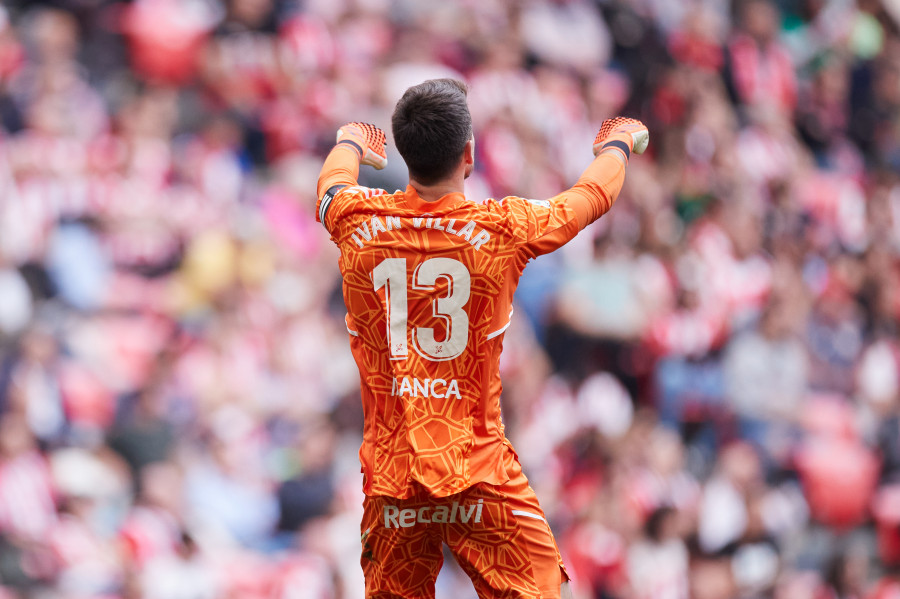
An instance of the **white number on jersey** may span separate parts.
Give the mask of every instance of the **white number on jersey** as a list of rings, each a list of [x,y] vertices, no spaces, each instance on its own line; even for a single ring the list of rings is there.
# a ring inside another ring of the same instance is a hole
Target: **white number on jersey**
[[[449,360],[460,356],[464,351],[468,342],[469,320],[464,308],[469,298],[471,289],[471,276],[463,263],[450,258],[431,258],[418,265],[412,277],[412,288],[418,290],[433,291],[439,279],[444,278],[448,284],[448,295],[432,299],[432,315],[444,321],[447,329],[446,340],[436,341],[434,327],[416,327],[412,335],[414,350],[428,360],[435,361]],[[391,359],[404,359],[408,357],[408,303],[407,266],[405,258],[386,258],[371,271],[375,291],[385,286],[387,321],[387,335]]]

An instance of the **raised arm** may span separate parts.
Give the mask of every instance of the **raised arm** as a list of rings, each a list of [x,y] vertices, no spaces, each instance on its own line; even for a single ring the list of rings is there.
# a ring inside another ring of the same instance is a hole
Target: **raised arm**
[[[608,211],[617,198],[624,183],[625,169],[632,152],[640,154],[646,150],[649,140],[649,131],[639,120],[620,117],[604,121],[594,141],[593,150],[596,157],[583,173],[574,186],[551,199],[551,201],[565,201],[576,213],[579,231],[593,222]]]
[[[356,185],[360,164],[358,154],[353,148],[347,145],[336,145],[329,153],[321,169],[317,184],[317,198],[321,199],[330,188],[339,187]]]
[[[368,164],[379,170],[385,167],[387,163],[385,148],[386,143],[384,131],[371,124],[355,122],[346,124],[338,130],[336,144],[327,157],[320,172],[317,185],[317,197],[320,202],[327,192],[336,193],[335,187],[339,188],[356,185],[360,164]]]

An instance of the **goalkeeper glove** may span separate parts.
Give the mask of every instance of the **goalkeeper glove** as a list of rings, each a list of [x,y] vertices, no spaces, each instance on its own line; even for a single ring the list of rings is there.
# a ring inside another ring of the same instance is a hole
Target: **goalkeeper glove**
[[[605,150],[615,149],[622,153],[627,164],[631,151],[637,154],[642,154],[647,148],[649,141],[649,132],[646,126],[639,120],[625,117],[616,117],[604,121],[593,143],[593,153],[595,157]]]
[[[384,168],[387,164],[385,132],[372,124],[357,122],[353,122],[343,125],[337,132],[337,137],[336,141],[338,145],[346,144],[354,148],[358,153],[360,164],[369,165],[379,170]]]

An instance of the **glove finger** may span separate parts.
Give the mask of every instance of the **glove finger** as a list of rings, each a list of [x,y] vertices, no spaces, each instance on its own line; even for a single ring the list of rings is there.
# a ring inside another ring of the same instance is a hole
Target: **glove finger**
[[[636,132],[632,134],[633,144],[633,152],[636,154],[643,154],[647,148],[649,143],[649,131],[645,129],[644,130]]]
[[[349,126],[347,126],[340,128],[337,131],[336,138],[336,142],[338,142],[345,136],[353,134],[353,128]],[[359,133],[356,134],[359,136]],[[345,132],[345,128],[347,129]]]

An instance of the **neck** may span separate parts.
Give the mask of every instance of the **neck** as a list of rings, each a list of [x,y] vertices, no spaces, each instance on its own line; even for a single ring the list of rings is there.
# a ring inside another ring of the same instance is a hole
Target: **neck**
[[[444,179],[431,184],[425,184],[410,177],[410,184],[416,191],[418,195],[422,200],[430,202],[436,201],[448,194],[453,193],[463,193],[464,189],[464,177],[461,173]]]

